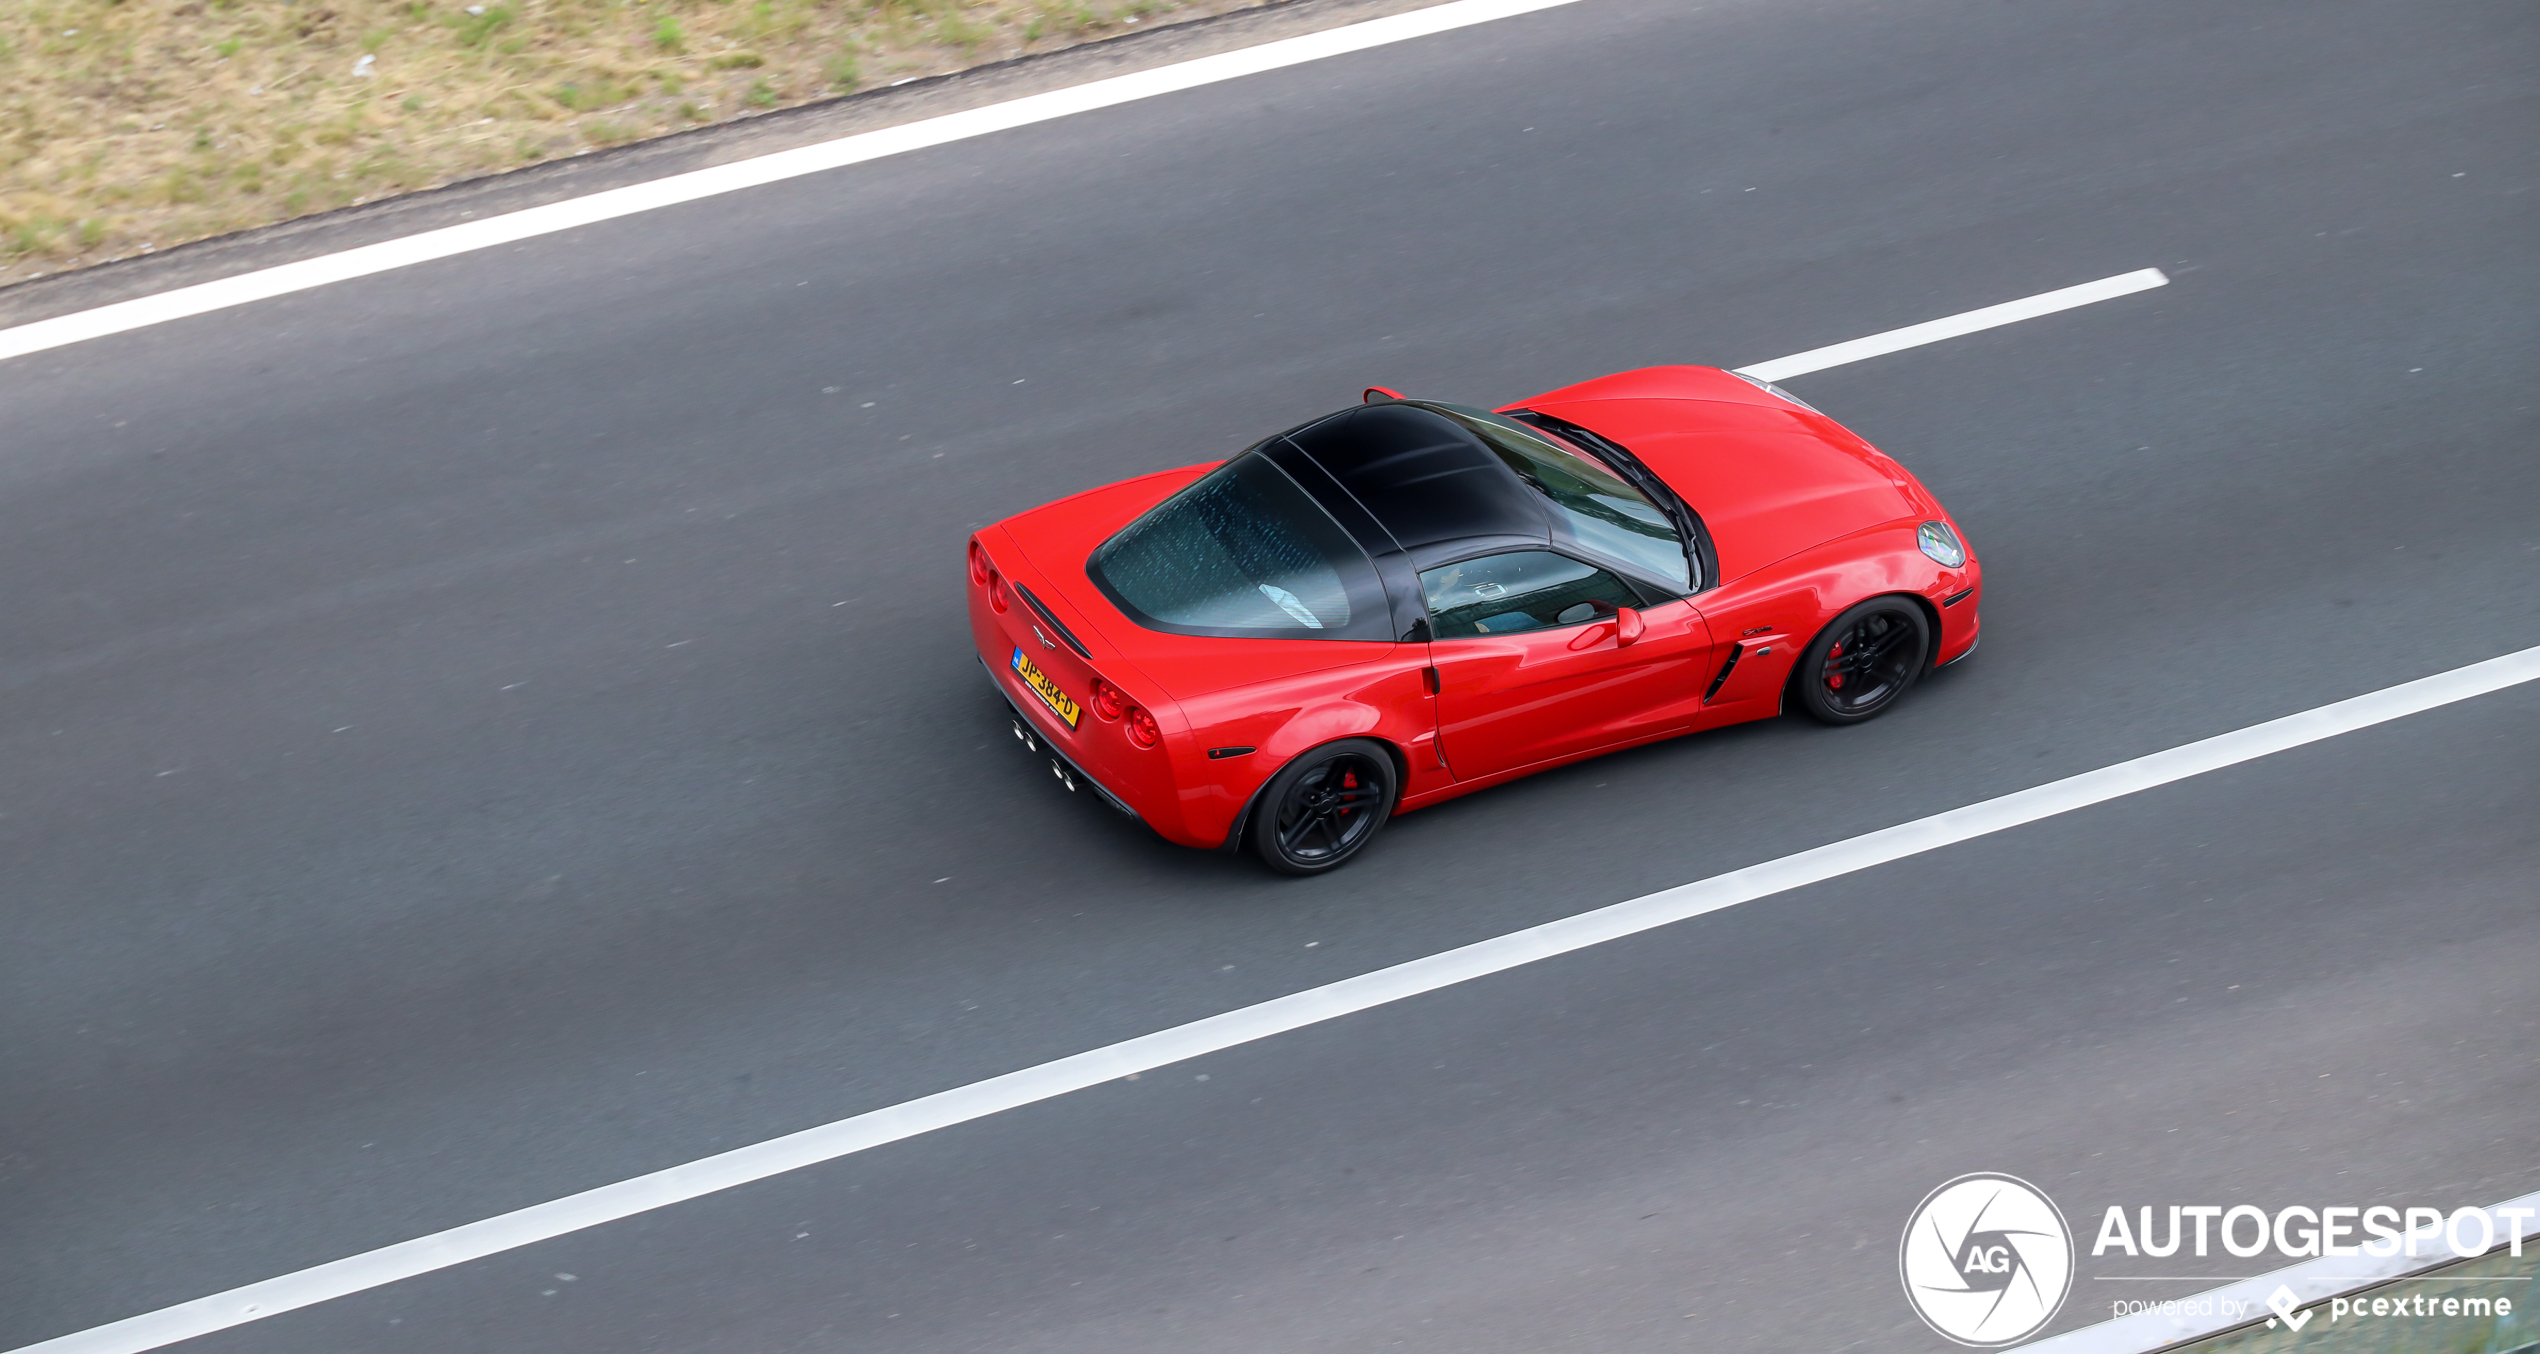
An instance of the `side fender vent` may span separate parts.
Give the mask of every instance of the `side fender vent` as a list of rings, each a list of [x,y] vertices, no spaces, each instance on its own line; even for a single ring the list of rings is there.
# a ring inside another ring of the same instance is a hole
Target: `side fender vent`
[[[1709,703],[1722,688],[1734,670],[1748,646],[1741,642],[1732,646],[1729,656],[1707,690],[1703,698],[1705,704]]]

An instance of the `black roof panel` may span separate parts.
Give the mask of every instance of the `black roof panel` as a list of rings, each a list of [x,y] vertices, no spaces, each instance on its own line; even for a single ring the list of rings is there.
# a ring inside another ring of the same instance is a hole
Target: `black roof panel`
[[[1505,464],[1469,432],[1441,415],[1407,404],[1378,404],[1345,411],[1296,431],[1289,438],[1335,479],[1406,550],[1422,554],[1425,547],[1478,538],[1497,538],[1549,543],[1552,525],[1547,508]]]

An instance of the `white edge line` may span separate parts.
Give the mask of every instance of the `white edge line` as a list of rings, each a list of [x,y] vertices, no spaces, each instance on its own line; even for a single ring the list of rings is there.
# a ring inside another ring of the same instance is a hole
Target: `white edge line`
[[[501,1215],[24,1347],[14,1354],[132,1354],[409,1278],[1276,1035],[2273,754],[2540,678],[2540,645],[2438,674],[1648,895]]]
[[[2437,1255],[2406,1256],[2403,1252],[2389,1257],[2322,1257],[2178,1299],[2180,1303],[2211,1304],[2209,1310],[2222,1311],[2224,1298],[2235,1302],[2232,1310],[2266,1312],[2266,1300],[2280,1285],[2293,1290],[2297,1309],[2397,1280],[2463,1259],[2442,1248]],[[2144,1354],[2253,1323],[2249,1316],[2186,1317],[2148,1309],[2018,1347],[2021,1354]],[[2526,1216],[2511,1224],[2497,1214],[2506,1208],[2540,1212],[2540,1193],[2532,1193],[2485,1208],[2501,1247],[2518,1235],[2527,1240],[2540,1234],[2540,1217]],[[2432,1229],[2408,1234],[2420,1239],[2435,1238],[2440,1249],[2441,1223]]]
[[[1808,351],[1738,369],[1743,374],[1769,383],[2167,285],[2168,278],[2159,268],[2146,268]]]
[[[1576,0],[1453,0],[1444,4],[827,141],[236,275],[0,330],[0,360],[685,202],[1089,111],[1568,4]]]

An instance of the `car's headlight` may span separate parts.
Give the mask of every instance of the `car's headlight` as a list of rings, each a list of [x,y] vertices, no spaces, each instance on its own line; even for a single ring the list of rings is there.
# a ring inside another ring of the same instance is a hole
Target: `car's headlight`
[[[1965,547],[1948,523],[1940,521],[1926,521],[1919,526],[1917,534],[1918,546],[1928,557],[1946,567],[1957,568],[1965,565],[1967,554]]]
[[[1813,413],[1821,412],[1778,385],[1732,369],[1729,373],[1787,402]]]

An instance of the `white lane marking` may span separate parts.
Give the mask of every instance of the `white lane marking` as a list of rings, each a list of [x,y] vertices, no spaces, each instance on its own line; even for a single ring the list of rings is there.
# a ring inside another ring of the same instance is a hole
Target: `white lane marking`
[[[0,330],[0,360],[672,205],[1089,111],[1568,4],[1576,0],[1456,0],[1440,5],[819,143],[176,289]]]
[[[15,1354],[132,1354],[495,1254],[1397,1001],[2036,821],[2540,678],[2540,647],[2535,647],[1749,867],[569,1196],[26,1347]]]
[[[2385,1258],[2363,1256],[2317,1258],[2182,1298],[2179,1302],[2216,1315],[2186,1316],[2148,1310],[2074,1330],[2020,1347],[2022,1354],[2148,1354],[2176,1343],[2250,1323],[2249,1312],[2264,1317],[2267,1298],[2281,1285],[2294,1291],[2296,1306],[2305,1306],[2394,1280],[2427,1268],[2430,1256],[2408,1257],[2404,1253]],[[2496,1204],[2486,1209],[2500,1243],[2540,1235],[2540,1192]],[[2430,1249],[2447,1263],[2453,1258],[2438,1239]],[[2422,1238],[2440,1237],[2441,1224],[2415,1234]],[[2498,1215],[2504,1209],[2524,1210],[2521,1217],[2510,1220]],[[2241,1316],[2219,1316],[2219,1312],[2238,1311]]]
[[[1766,381],[1777,381],[2167,285],[2169,279],[2157,268],[2146,268],[2129,273],[2052,291],[1796,354],[1738,369],[1741,373]]]

